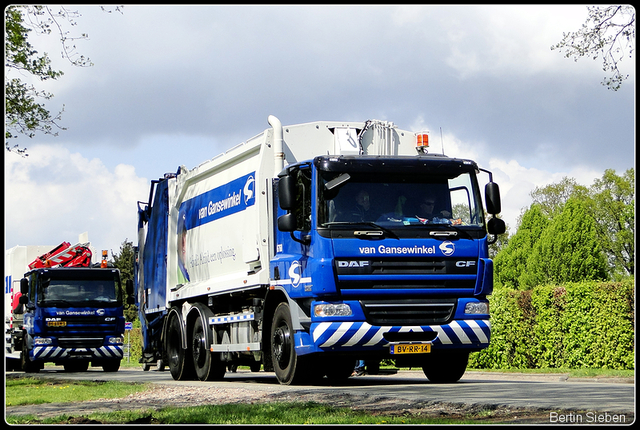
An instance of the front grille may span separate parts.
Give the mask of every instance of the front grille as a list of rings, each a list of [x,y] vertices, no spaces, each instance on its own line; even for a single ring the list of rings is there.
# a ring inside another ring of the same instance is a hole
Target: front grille
[[[58,346],[62,348],[100,348],[103,344],[104,338],[58,338]]]
[[[420,325],[443,324],[448,322],[453,318],[457,301],[456,299],[433,299],[427,300],[407,299],[387,300],[382,299],[378,300],[360,300],[367,322],[372,325]]]
[[[375,260],[371,262],[372,274],[445,274],[447,273],[445,261],[441,260],[417,260],[411,261],[401,260],[397,261],[391,260]]]
[[[109,333],[115,333],[117,326],[117,317],[80,316],[65,316],[56,321],[51,321],[49,327],[45,321],[45,328],[48,334],[57,336],[61,335],[76,334],[89,334],[98,332]]]
[[[393,258],[378,258],[368,259],[360,258],[358,259],[335,259],[335,269],[341,290],[368,289],[410,289],[467,289],[472,293],[475,288],[477,272],[477,261],[461,258],[415,258],[411,259]]]

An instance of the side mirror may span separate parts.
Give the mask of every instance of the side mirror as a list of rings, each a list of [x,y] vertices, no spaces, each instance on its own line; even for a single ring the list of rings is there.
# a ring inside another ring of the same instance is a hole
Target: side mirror
[[[282,216],[278,218],[278,230],[285,232],[292,232],[296,230],[297,225],[295,215],[291,213],[287,213],[287,214]]]
[[[133,282],[131,279],[127,279],[125,284],[126,300],[126,304],[130,305],[135,304],[134,290]]]
[[[24,305],[28,304],[29,301],[27,296],[26,295],[22,295],[17,299],[19,300],[19,304]],[[20,313],[22,313],[21,311]]]
[[[501,212],[501,204],[500,193],[498,184],[493,182],[488,182],[485,187],[485,196],[487,212],[493,215],[497,214]]]
[[[131,279],[127,279],[125,285],[125,291],[128,296],[133,295],[134,291],[133,286],[133,282]]]
[[[20,291],[23,296],[28,295],[29,289],[29,282],[27,278],[22,278],[20,282]]]
[[[496,235],[504,234],[506,231],[506,226],[505,222],[501,219],[500,218],[492,217],[487,223],[487,229],[489,234]]]
[[[278,191],[279,201],[280,207],[284,210],[291,210],[295,205],[295,201],[296,195],[295,191],[296,185],[295,181],[293,177],[289,175],[283,177],[279,180],[278,187]]]

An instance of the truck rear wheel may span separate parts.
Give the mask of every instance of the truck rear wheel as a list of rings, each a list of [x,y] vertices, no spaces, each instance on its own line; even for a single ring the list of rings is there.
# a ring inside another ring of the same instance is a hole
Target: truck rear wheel
[[[309,380],[317,369],[312,369],[310,357],[300,357],[295,353],[294,333],[292,321],[288,304],[284,302],[278,305],[275,311],[271,328],[271,355],[274,369],[277,379],[281,384],[286,385],[297,384]]]
[[[435,354],[429,357],[426,362],[422,367],[425,376],[433,383],[450,383],[457,382],[465,373],[468,362],[469,353],[465,352],[456,352],[452,353],[447,353]]]
[[[193,361],[189,353],[189,349],[182,349],[181,326],[176,314],[171,314],[169,324],[167,330],[167,353],[170,372],[174,380],[190,380],[194,378],[194,372]]]
[[[201,318],[197,318],[194,323],[193,329],[191,353],[193,358],[193,362],[196,374],[199,380],[203,381],[222,380],[226,371],[226,363],[221,362],[219,358],[219,354],[210,353],[209,347],[212,343],[212,333],[210,329],[202,324]]]

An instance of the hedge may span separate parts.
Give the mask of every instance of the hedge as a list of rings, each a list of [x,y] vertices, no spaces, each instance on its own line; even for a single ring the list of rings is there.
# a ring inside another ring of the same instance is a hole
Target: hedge
[[[503,288],[497,288],[489,299],[490,303],[492,334],[488,349],[471,354],[469,366],[473,368],[499,369],[570,368],[634,369],[634,279],[621,282],[597,282],[593,281],[555,286],[541,286],[529,291],[521,291]]]

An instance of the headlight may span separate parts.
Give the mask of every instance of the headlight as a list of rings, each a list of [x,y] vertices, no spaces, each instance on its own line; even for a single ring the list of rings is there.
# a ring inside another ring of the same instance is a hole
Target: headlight
[[[317,317],[349,316],[352,316],[352,311],[349,305],[344,303],[334,304],[324,303],[326,304],[316,304],[314,308],[314,315]]]
[[[121,337],[110,337],[107,339],[108,343],[113,344],[122,344],[123,342],[123,338]]]
[[[37,345],[51,345],[53,342],[51,338],[35,338],[34,340],[34,344]]]
[[[489,303],[485,302],[468,302],[465,306],[465,314],[489,314]]]

